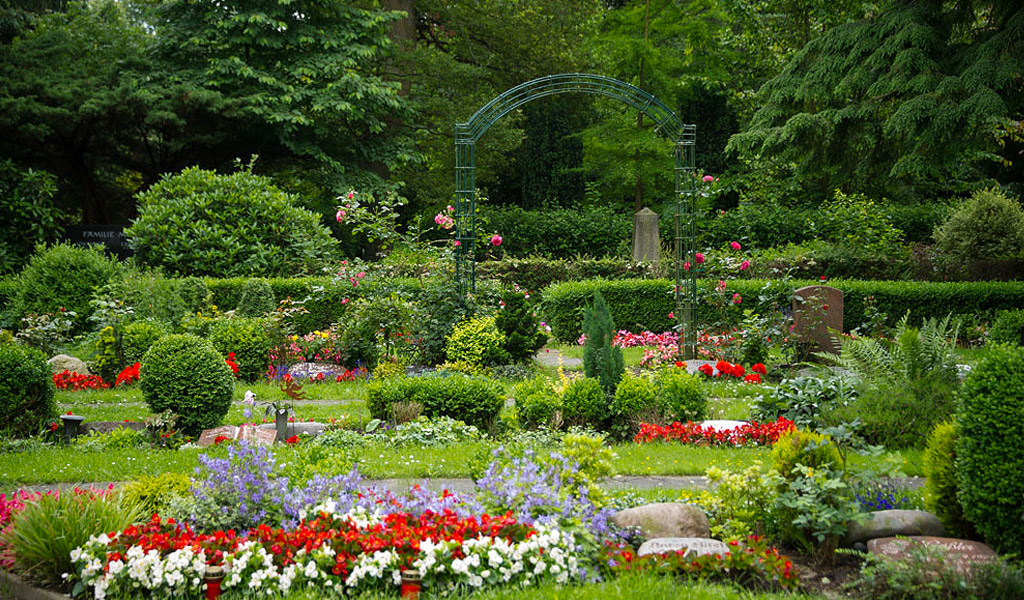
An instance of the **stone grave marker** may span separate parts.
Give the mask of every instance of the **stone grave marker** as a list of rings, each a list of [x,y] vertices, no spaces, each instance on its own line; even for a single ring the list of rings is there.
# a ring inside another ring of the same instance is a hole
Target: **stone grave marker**
[[[910,544],[922,544],[940,549],[947,560],[958,572],[967,573],[976,564],[995,561],[999,558],[992,548],[983,543],[969,540],[930,536],[910,536],[906,539],[893,537],[871,539],[867,544],[869,552],[893,558],[898,560],[904,556]]]
[[[634,214],[633,253],[632,257],[635,262],[645,261],[656,262],[660,260],[660,242],[658,221],[659,215],[647,207]]]
[[[270,430],[252,426],[241,427],[238,439],[261,445],[269,446],[274,444],[277,434],[276,430]]]
[[[223,436],[231,440],[243,440],[252,443],[263,445],[272,445],[276,438],[276,431],[272,430],[268,430],[253,426],[236,427],[236,426],[225,425],[216,428],[204,430],[201,434],[196,443],[200,447],[208,447],[214,445],[215,441],[218,436]]]
[[[838,354],[840,350],[839,341],[828,331],[831,329],[842,332],[844,303],[843,292],[835,287],[815,285],[802,288],[795,291],[792,307],[794,320],[794,335],[802,342],[808,345],[807,353],[824,351]]]
[[[729,551],[727,545],[719,540],[707,538],[671,537],[667,538],[656,538],[645,541],[640,547],[637,552],[639,556],[677,552],[684,549],[686,555],[693,554],[699,556],[703,555],[724,554]]]
[[[203,430],[200,435],[196,443],[200,447],[208,447],[214,445],[215,439],[219,436],[223,436],[234,441],[238,435],[238,427],[226,425],[211,429]]]

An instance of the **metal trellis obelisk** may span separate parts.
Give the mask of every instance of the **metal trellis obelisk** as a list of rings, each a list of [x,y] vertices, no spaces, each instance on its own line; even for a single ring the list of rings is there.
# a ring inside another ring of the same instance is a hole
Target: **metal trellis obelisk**
[[[475,233],[476,192],[475,181],[475,143],[491,126],[506,114],[535,99],[563,93],[581,93],[604,96],[620,101],[640,111],[653,120],[655,130],[675,142],[674,165],[676,196],[674,215],[675,239],[675,315],[680,332],[679,353],[685,359],[696,358],[696,325],[695,320],[697,264],[695,259],[697,186],[694,159],[696,129],[694,125],[683,125],[674,112],[652,95],[634,86],[612,78],[591,74],[569,73],[538,78],[510,89],[496,97],[480,109],[466,122],[455,125],[456,159],[455,163],[456,281],[459,294],[473,293],[475,286],[475,263],[473,252]]]

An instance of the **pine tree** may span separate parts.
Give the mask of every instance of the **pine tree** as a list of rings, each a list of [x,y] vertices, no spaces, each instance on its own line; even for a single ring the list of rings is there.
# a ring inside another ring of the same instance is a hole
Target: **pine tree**
[[[613,394],[624,373],[624,364],[621,348],[611,346],[615,330],[615,326],[604,299],[599,291],[595,291],[593,304],[587,309],[584,316],[583,331],[586,337],[583,358],[584,376],[598,379],[606,394]]]
[[[514,362],[529,362],[546,341],[546,335],[540,332],[539,321],[528,304],[526,294],[517,290],[505,292],[502,298],[503,306],[495,318],[495,324],[505,337],[505,343],[504,348]]]

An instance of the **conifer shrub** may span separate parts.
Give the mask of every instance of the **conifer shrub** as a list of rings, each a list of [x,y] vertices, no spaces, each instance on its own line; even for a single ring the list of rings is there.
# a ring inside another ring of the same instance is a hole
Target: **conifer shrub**
[[[613,395],[624,373],[624,363],[621,349],[612,345],[615,330],[615,326],[601,291],[594,290],[592,304],[586,309],[583,322],[583,332],[586,337],[583,355],[583,368],[585,377],[597,379],[608,396]]]
[[[196,436],[203,430],[219,425],[230,408],[233,393],[234,377],[224,358],[210,342],[195,335],[168,335],[154,343],[144,356],[141,363],[139,384],[146,402],[152,412],[159,413],[170,410],[177,416],[177,425],[185,435]]]
[[[0,431],[18,437],[31,435],[38,432],[42,421],[54,417],[57,413],[57,406],[54,399],[56,392],[47,358],[41,351],[12,343],[0,343]]]
[[[609,402],[598,380],[590,377],[585,377],[571,380],[565,388],[561,397],[563,420],[567,426],[583,426],[588,425],[598,429],[603,427],[609,416]]]
[[[266,280],[257,278],[251,278],[246,281],[236,311],[240,317],[261,317],[274,311],[277,306],[272,288]]]
[[[957,437],[956,422],[947,421],[937,425],[928,437],[923,458],[923,466],[926,477],[924,493],[924,501],[926,509],[936,515],[949,535],[957,537],[974,537],[973,529],[965,519],[958,497],[959,484],[956,467],[956,443]]]
[[[504,348],[512,362],[521,363],[529,362],[546,341],[547,336],[539,331],[540,323],[523,292],[512,290],[502,294],[502,305],[495,318],[495,325],[505,338]]]
[[[956,468],[959,485],[959,497],[964,516],[994,549],[1001,553],[1024,555],[1024,502],[1024,479],[1020,475],[1024,470],[1024,430],[1019,425],[1024,419],[1024,347],[996,347],[974,368],[963,384],[957,416]]]
[[[463,362],[480,366],[490,366],[508,363],[509,355],[504,349],[506,338],[496,326],[495,317],[482,316],[474,318],[456,325],[452,333],[446,340],[446,352],[447,360],[451,362]]]
[[[266,373],[272,344],[268,331],[268,323],[263,319],[236,318],[218,319],[209,328],[209,339],[213,346],[224,358],[233,352],[239,369],[238,378],[247,382],[256,382]]]
[[[1024,250],[1024,210],[1017,201],[1009,198],[997,189],[988,189],[975,192],[969,199],[954,210],[943,224],[936,228],[934,235],[937,247],[942,255],[951,261],[964,263],[973,260],[1011,259],[1020,257]]]

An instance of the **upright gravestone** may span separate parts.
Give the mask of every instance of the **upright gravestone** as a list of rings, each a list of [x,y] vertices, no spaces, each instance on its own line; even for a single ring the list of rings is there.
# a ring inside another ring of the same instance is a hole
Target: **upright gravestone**
[[[658,222],[659,218],[658,214],[648,208],[645,208],[635,214],[634,219],[633,250],[633,258],[634,262],[645,261],[656,262],[660,260],[660,242]]]
[[[844,305],[843,292],[835,287],[816,285],[802,288],[795,291],[793,301],[794,335],[804,346],[806,355],[820,351],[839,353],[840,349],[839,341],[829,330],[841,332],[843,328],[843,315]]]

